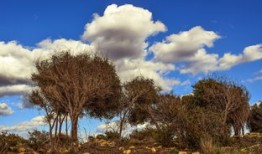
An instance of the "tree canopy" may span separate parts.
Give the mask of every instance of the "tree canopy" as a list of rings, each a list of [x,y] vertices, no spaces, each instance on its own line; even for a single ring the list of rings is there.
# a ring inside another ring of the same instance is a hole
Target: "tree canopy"
[[[112,118],[116,113],[115,109],[119,106],[117,105],[121,89],[119,77],[116,73],[114,66],[106,59],[95,56],[91,56],[87,54],[76,55],[72,55],[68,52],[63,52],[63,53],[54,55],[49,59],[36,62],[37,73],[32,74],[32,79],[39,88],[40,96],[56,109],[60,109],[69,114],[71,122],[71,136],[73,142],[77,142],[77,130],[78,120],[80,115],[87,114],[92,117],[101,118]]]

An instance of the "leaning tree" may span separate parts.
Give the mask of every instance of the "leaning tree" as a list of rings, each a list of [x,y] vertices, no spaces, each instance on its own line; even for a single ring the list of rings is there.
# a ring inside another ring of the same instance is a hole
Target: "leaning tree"
[[[111,118],[116,113],[115,110],[118,106],[118,99],[120,95],[121,89],[119,78],[113,65],[106,59],[95,56],[91,56],[87,54],[72,55],[68,52],[61,52],[63,53],[54,55],[49,59],[36,62],[37,73],[32,74],[32,79],[39,88],[39,91],[46,101],[47,101],[53,106],[61,109],[69,115],[71,122],[71,135],[72,143],[78,144],[78,139],[77,134],[79,117],[84,114],[89,114],[89,116],[103,118],[101,117]]]
[[[152,107],[156,102],[160,88],[156,86],[155,85],[154,81],[152,79],[148,79],[141,76],[139,76],[128,82],[125,82],[122,87],[122,92],[119,106],[118,110],[119,122],[119,128],[118,132],[120,138],[125,125],[128,123],[132,125],[135,125],[143,123],[147,121],[152,123],[158,128],[160,127],[159,126],[156,119],[155,118],[156,116],[154,112]]]
[[[225,127],[231,125],[233,128],[236,136],[240,135],[240,131],[243,127],[248,117],[249,111],[249,103],[248,105],[249,98],[249,94],[246,88],[231,81],[221,77],[219,78],[210,78],[201,80],[193,86],[194,92],[193,90],[195,101],[195,105],[216,112],[220,113],[223,119],[223,123]]]

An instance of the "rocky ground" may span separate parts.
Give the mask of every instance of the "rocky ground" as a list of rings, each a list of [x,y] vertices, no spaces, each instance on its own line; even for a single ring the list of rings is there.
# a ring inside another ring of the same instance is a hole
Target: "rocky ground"
[[[191,150],[183,150],[172,147],[167,148],[157,144],[152,141],[148,141],[140,140],[129,142],[125,144],[122,143],[121,145],[115,141],[111,140],[97,139],[96,138],[88,142],[79,145],[79,149],[81,154],[155,154],[199,154],[204,152],[193,151]],[[229,146],[216,148],[212,153],[221,154],[262,154],[262,133],[250,133],[242,137],[237,138],[233,138]],[[12,154],[18,153],[21,154],[44,154],[51,150],[47,147],[40,147],[38,151],[33,150],[30,148],[22,145],[17,147],[16,152],[5,152],[3,153]],[[70,152],[65,148],[61,148],[59,153],[65,153],[69,154]]]

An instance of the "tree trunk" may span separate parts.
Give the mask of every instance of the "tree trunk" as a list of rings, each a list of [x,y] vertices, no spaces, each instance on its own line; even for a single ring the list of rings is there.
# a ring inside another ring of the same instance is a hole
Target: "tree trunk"
[[[152,110],[149,106],[148,111],[149,114],[153,124],[155,125],[157,130],[160,131],[161,129],[161,128],[157,122],[157,121],[154,116],[152,112]]]
[[[59,145],[60,141],[62,132],[62,128],[63,122],[65,118],[65,115],[62,119],[62,114],[61,116],[60,114],[59,118],[58,122],[59,120],[58,133],[57,142]]]
[[[78,118],[75,118],[71,119],[71,124],[72,122],[71,127],[71,137],[73,142],[77,143],[78,141],[77,135],[78,127],[77,129],[78,125]]]
[[[127,110],[123,112],[122,116],[122,118],[120,113],[120,118],[119,131],[119,139],[121,139],[124,125],[125,125],[126,116],[128,111]]]
[[[54,121],[55,127],[55,137],[54,135],[55,140],[57,140],[57,136],[58,126],[58,116],[59,118],[58,114],[54,120],[56,121]]]
[[[66,122],[65,120],[66,124],[66,127],[65,125],[66,128],[65,127],[66,130],[66,135],[68,138],[68,115],[66,115]]]
[[[72,149],[74,153],[77,153],[78,149],[78,135],[77,137],[78,131],[78,116],[72,115],[74,116],[69,117],[71,118],[71,143]]]
[[[49,124],[49,136],[50,140],[51,152],[54,152],[54,145],[53,141],[52,130],[53,128],[50,121]]]
[[[119,139],[121,139],[123,127],[124,121],[125,120],[120,118],[120,122],[119,131]]]

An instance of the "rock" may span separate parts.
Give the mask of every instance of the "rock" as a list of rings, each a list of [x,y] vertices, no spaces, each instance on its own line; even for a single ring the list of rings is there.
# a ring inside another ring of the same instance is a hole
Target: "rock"
[[[125,150],[124,147],[119,147],[119,151],[124,151]]]
[[[18,150],[19,153],[23,153],[27,150],[23,147],[19,147]]]
[[[96,140],[92,141],[100,146],[104,147],[107,146],[111,147],[115,147],[115,145],[116,143],[112,141],[112,142],[102,139],[94,139]]]
[[[153,147],[152,146],[151,151],[154,153],[156,153],[156,149]]]
[[[124,149],[123,154],[131,154],[132,150],[128,149],[129,150],[125,150]]]

